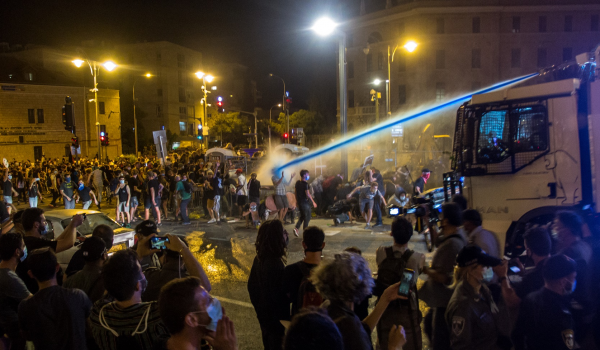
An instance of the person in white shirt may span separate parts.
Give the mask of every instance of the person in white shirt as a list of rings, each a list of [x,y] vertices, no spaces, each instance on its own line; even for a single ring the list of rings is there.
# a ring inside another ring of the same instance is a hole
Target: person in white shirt
[[[245,177],[243,173],[243,169],[239,168],[236,170],[236,174],[238,183],[236,194],[237,194],[237,204],[239,209],[240,217],[243,219],[242,215],[244,207],[247,203],[248,198],[247,189],[247,182]]]

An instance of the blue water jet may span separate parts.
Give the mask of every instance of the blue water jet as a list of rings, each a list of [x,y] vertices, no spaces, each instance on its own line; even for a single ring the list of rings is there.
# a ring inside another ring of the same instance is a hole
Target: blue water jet
[[[534,73],[523,76],[502,82],[456,98],[447,102],[436,105],[428,109],[416,113],[406,117],[389,120],[355,135],[347,136],[338,141],[319,149],[312,151],[290,161],[276,168],[277,174],[288,167],[299,164],[323,155],[327,153],[343,147],[348,146],[353,143],[372,134],[382,131],[398,124],[412,120],[435,112],[455,104],[462,103],[471,99],[473,95],[487,93],[534,77],[539,75],[539,73]]]

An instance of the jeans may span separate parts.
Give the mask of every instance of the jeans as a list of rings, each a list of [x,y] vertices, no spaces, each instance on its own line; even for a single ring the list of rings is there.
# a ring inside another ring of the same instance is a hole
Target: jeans
[[[308,202],[299,204],[300,217],[296,224],[296,229],[299,229],[301,225],[303,225],[303,229],[307,229],[305,228],[308,227],[311,217],[311,203],[307,201]]]
[[[4,201],[9,204],[13,204],[12,196],[4,196]]]
[[[38,197],[37,196],[35,197],[29,197],[29,202],[30,208],[37,208],[38,201]]]
[[[83,209],[85,210],[89,209],[90,206],[92,202],[92,200],[88,200],[90,201],[86,201],[82,203],[83,205]]]
[[[63,197],[64,204],[64,208],[67,209],[75,209],[75,199],[72,198],[69,202],[66,197]]]
[[[382,224],[382,218],[381,205],[381,201],[380,197],[376,197],[374,200],[374,208],[373,208],[376,215],[377,220],[376,221],[376,225],[378,225]]]
[[[221,196],[217,195],[215,195],[214,199],[214,203],[213,210],[215,214],[215,217],[218,218],[220,217],[220,202]]]
[[[187,198],[189,199],[181,200],[180,209],[181,214],[184,223],[188,223],[190,222],[189,218],[187,214],[187,207],[191,200],[191,198]]]

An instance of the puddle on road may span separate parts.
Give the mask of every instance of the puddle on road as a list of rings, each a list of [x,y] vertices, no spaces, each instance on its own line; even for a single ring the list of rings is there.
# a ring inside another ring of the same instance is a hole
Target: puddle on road
[[[211,282],[232,281],[247,282],[254,255],[254,244],[247,240],[235,238],[225,239],[211,239],[205,237],[205,232],[199,231],[195,231],[186,237],[188,243],[192,252],[204,268]]]

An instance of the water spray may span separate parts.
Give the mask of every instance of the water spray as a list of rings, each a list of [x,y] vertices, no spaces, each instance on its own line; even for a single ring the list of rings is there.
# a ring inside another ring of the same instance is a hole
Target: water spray
[[[405,117],[401,116],[392,120],[388,120],[360,133],[345,137],[331,144],[319,149],[312,151],[290,161],[280,166],[276,167],[276,172],[278,173],[287,168],[296,165],[323,155],[334,150],[347,146],[372,134],[380,132],[397,125],[441,110],[456,104],[459,104],[471,99],[473,95],[486,93],[493,91],[521,82],[539,75],[538,72],[508,80],[453,99],[444,103],[437,104],[432,107]]]

